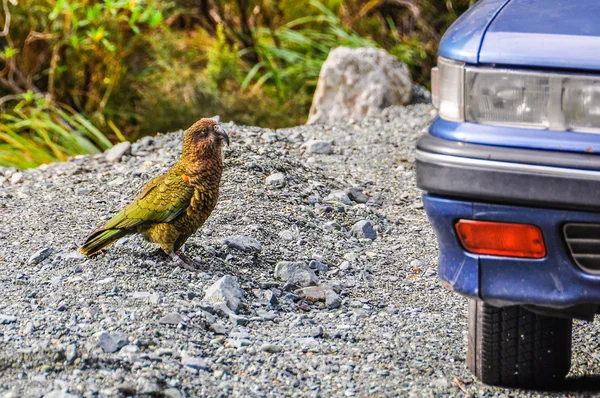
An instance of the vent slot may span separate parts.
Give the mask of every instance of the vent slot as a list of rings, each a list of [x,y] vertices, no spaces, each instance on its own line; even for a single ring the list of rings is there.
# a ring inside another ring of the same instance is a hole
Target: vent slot
[[[595,274],[600,274],[600,224],[587,224],[569,223],[564,226],[563,231],[564,237],[574,262],[582,269],[587,272]]]

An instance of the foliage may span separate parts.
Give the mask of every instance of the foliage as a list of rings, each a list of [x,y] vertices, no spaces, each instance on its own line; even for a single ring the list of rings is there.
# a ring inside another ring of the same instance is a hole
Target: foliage
[[[0,166],[15,166],[21,168],[33,167],[43,163],[66,160],[70,156],[83,153],[97,153],[111,146],[110,141],[84,117],[68,107],[58,105],[41,95],[30,91],[23,94],[4,97],[4,101],[15,102],[10,113],[4,112],[0,115]]]
[[[331,48],[343,45],[352,47],[373,46],[384,48],[407,64],[416,82],[427,85],[441,33],[475,0],[169,0],[19,0],[1,0],[4,9],[0,14],[0,52],[0,106],[1,114],[0,164],[30,167],[80,153],[95,153],[116,141],[185,127],[200,117],[218,114],[225,120],[274,127],[288,126],[303,123],[307,115],[320,70]],[[28,156],[15,156],[23,150]]]

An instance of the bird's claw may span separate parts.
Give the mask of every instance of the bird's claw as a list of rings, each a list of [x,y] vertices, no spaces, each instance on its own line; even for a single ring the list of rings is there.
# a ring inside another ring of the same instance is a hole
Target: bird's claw
[[[176,265],[189,271],[198,272],[202,266],[202,263],[191,258],[181,251],[173,252],[170,255]]]

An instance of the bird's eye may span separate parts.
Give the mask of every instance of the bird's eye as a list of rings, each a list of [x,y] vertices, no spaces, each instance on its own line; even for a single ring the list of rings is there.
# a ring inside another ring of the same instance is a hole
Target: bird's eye
[[[201,129],[202,134],[203,133],[206,133],[208,131],[206,130],[208,129],[205,128]]]

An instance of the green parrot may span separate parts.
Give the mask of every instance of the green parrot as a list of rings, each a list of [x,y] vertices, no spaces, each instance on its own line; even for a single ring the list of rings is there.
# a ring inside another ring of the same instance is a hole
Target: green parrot
[[[223,142],[229,143],[229,135],[214,119],[203,118],[191,126],[185,133],[181,158],[165,173],[149,181],[135,199],[106,223],[95,230],[89,235],[79,252],[91,256],[125,235],[139,233],[147,240],[157,244],[174,260],[176,265],[186,269],[196,271],[200,264],[186,255],[180,250],[187,239],[201,227],[217,204],[220,182],[223,169],[222,150]]]

